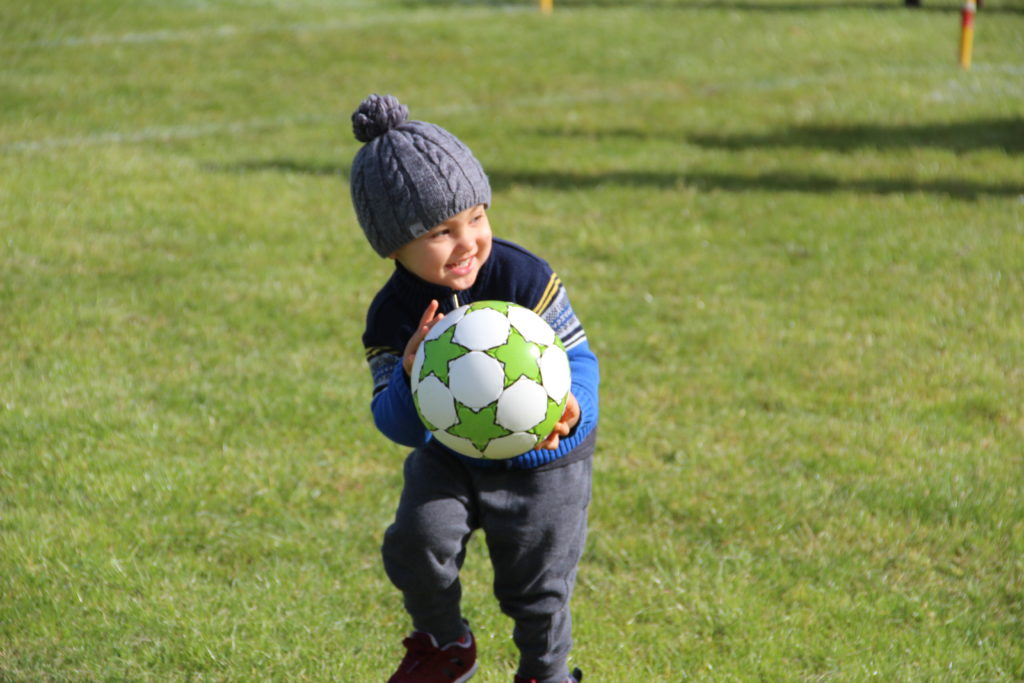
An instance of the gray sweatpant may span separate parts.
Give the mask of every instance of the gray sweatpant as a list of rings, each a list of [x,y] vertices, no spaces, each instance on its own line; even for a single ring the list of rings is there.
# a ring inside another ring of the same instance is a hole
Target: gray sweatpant
[[[586,535],[588,506],[590,501],[592,461],[590,457],[558,467],[536,471],[475,468],[452,456],[428,447],[412,451],[404,465],[404,486],[394,523],[386,530],[382,551],[385,569],[393,584],[401,590],[415,630],[430,633],[442,646],[462,636],[465,630],[460,609],[461,588],[459,573],[466,555],[466,545],[475,529],[483,529],[494,571],[494,591],[503,612],[514,620],[513,638],[520,652],[519,675],[545,683],[564,683],[568,674],[566,660],[572,644],[569,604]]]

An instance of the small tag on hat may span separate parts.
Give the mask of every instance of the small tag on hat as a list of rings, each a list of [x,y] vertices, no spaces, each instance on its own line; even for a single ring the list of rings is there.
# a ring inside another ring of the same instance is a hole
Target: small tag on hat
[[[413,238],[417,238],[427,232],[427,228],[421,222],[417,222],[411,225],[410,225],[408,229]]]

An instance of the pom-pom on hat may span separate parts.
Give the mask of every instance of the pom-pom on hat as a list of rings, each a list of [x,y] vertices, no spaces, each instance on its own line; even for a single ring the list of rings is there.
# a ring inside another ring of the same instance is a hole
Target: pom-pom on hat
[[[367,97],[352,115],[353,131],[356,138],[366,144],[355,154],[350,175],[351,196],[358,220],[370,244],[380,256],[384,257],[456,214],[478,204],[490,205],[491,189],[481,165],[466,145],[446,130],[434,124],[408,119],[408,109],[392,95],[375,95]]]

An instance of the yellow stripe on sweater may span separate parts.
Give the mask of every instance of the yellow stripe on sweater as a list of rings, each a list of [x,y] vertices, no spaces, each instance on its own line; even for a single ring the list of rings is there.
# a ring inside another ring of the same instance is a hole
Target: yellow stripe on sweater
[[[550,280],[539,302],[533,309],[535,313],[541,314],[552,302],[561,284],[560,280],[556,274],[552,273]]]
[[[379,355],[386,353],[395,353],[395,350],[393,348],[384,346],[376,346],[374,347],[368,347],[365,351],[366,359],[369,360]]]

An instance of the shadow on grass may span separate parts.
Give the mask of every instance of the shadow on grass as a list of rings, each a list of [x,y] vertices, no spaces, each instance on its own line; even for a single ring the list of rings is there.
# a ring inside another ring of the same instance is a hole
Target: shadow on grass
[[[717,190],[729,192],[796,192],[826,194],[841,192],[883,195],[920,193],[941,194],[960,199],[976,199],[988,196],[1024,196],[1024,184],[973,181],[950,178],[929,180],[920,180],[895,178],[847,180],[820,174],[777,172],[752,175],[695,171],[684,173],[631,170],[599,173],[579,173],[556,171],[513,171],[493,168],[487,172],[493,188],[500,191],[515,186],[529,186],[558,190],[584,190],[607,186],[669,188],[692,188],[705,191]],[[203,166],[207,171],[239,174],[273,172],[337,178],[340,183],[347,183],[349,169],[336,164],[310,163],[286,159],[240,161],[229,164],[207,164]]]
[[[684,173],[629,171],[590,174],[559,172],[508,172],[497,170],[488,172],[493,188],[499,190],[518,185],[528,185],[559,190],[590,189],[603,186],[627,186],[666,188],[691,188],[704,191],[718,190],[729,192],[795,192],[825,194],[841,192],[882,195],[922,193],[947,195],[954,198],[971,200],[991,196],[1024,196],[1024,184],[985,182],[948,178],[944,179],[924,180],[893,178],[877,178],[846,180],[827,175],[778,172],[750,175],[696,171]]]
[[[337,177],[347,183],[349,168],[340,166],[336,164],[303,162],[295,160],[277,158],[279,159],[255,160],[249,160],[230,163],[207,163],[202,165],[203,169],[208,171],[240,174],[264,172],[268,171],[289,174],[297,174],[314,176]]]
[[[766,134],[702,134],[689,136],[687,141],[698,146],[736,150],[754,148],[798,147],[834,150],[842,152],[867,148],[901,148],[922,147],[943,148],[959,152],[968,152],[980,149],[1001,149],[1011,154],[1024,154],[1024,119],[995,119],[947,123],[934,123],[904,126],[863,124],[859,125],[812,125],[798,126]]]
[[[687,143],[706,148],[734,150],[794,147],[846,152],[863,149],[941,148],[961,153],[985,149],[1000,149],[1010,154],[1024,154],[1024,119],[1013,118],[910,125],[802,125],[762,134],[734,133],[685,134],[674,130],[624,127],[588,130],[550,128],[528,131],[544,137],[577,138],[596,141],[611,140],[654,141]]]
[[[1019,183],[948,178],[932,179],[890,178],[842,179],[831,175],[782,171],[758,174],[743,174],[693,171],[685,173],[631,170],[596,173],[556,171],[515,171],[491,167],[487,172],[496,191],[520,184],[559,190],[590,189],[603,186],[629,186],[663,188],[681,187],[732,192],[768,191],[818,193],[848,192],[881,195],[922,193],[939,194],[961,199],[975,199],[985,196],[1024,196],[1024,185]],[[807,125],[764,134],[701,134],[685,136],[683,141],[700,146],[732,150],[759,148],[799,147],[847,152],[859,149],[919,148],[928,147],[949,149],[959,153],[982,149],[1001,149],[1011,154],[1024,154],[1024,119],[995,119],[963,122],[896,126],[866,124],[839,126]],[[263,160],[248,160],[225,164],[206,164],[205,169],[216,172],[243,173],[273,172],[337,178],[341,183],[347,183],[348,165],[275,158]],[[589,137],[596,140],[618,138],[672,142],[679,133],[643,129],[617,128],[590,132],[554,129],[535,131],[542,135],[562,137]]]

